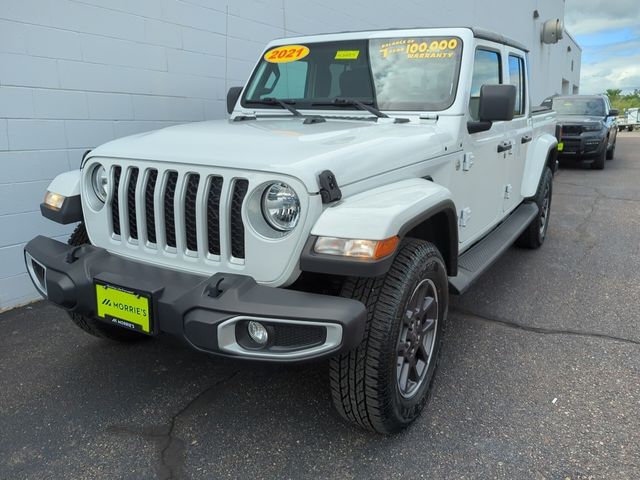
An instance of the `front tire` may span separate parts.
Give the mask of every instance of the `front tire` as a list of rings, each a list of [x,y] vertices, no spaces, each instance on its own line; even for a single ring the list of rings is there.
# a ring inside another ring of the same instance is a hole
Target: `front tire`
[[[420,414],[426,403],[439,356],[448,308],[448,277],[442,256],[433,244],[420,240],[410,239],[403,243],[389,271],[383,278],[350,278],[344,284],[341,296],[360,300],[366,305],[368,313],[364,340],[356,349],[332,359],[330,363],[330,381],[334,406],[344,418],[366,429],[385,434],[395,433],[411,424]]]
[[[128,343],[135,342],[149,338],[145,335],[106,323],[96,319],[85,316],[72,312],[68,312],[70,317],[74,324],[85,332],[95,337],[123,343]],[[91,243],[90,242],[86,229],[83,223],[80,222],[68,240],[68,245],[79,246]]]
[[[608,160],[613,160],[615,155],[616,143],[616,141],[615,140],[610,150],[607,151],[606,158]]]
[[[605,147],[600,155],[595,159],[591,165],[591,168],[597,170],[602,170],[605,168],[605,164],[607,153],[607,148]]]

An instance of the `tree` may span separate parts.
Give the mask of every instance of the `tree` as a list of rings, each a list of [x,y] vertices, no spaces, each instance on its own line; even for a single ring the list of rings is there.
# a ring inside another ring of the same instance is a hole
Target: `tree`
[[[613,107],[614,108],[619,110],[621,114],[626,110],[630,108],[640,108],[640,89],[636,89],[633,93],[626,94],[622,94],[622,91],[619,89],[608,89],[604,92],[609,98]]]
[[[622,93],[622,89],[607,89],[605,93],[609,98],[611,102],[617,101],[620,97]]]

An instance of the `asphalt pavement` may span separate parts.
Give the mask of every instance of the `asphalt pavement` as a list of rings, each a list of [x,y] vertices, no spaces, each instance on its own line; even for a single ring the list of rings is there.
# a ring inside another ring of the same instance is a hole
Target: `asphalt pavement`
[[[342,421],[331,406],[326,364],[291,367],[266,366],[213,358],[191,351],[171,338],[161,338],[128,347],[95,339],[78,330],[63,312],[43,302],[0,315],[0,479],[307,478],[441,478],[640,479],[640,133],[620,133],[615,160],[607,162],[605,171],[594,171],[575,164],[563,166],[556,177],[548,241],[538,252],[511,248],[466,295],[452,300],[443,354],[427,410],[410,429],[392,438],[364,432]]]

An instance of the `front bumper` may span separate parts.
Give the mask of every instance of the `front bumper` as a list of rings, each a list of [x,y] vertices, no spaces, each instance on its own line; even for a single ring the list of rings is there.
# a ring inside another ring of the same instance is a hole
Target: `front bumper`
[[[25,246],[25,259],[28,271],[35,286],[45,298],[71,312],[95,318],[97,309],[94,282],[98,281],[151,294],[154,323],[153,334],[168,333],[181,337],[195,349],[212,354],[267,361],[296,362],[326,358],[355,348],[362,341],[367,312],[363,304],[355,300],[262,286],[247,276],[218,273],[208,278],[192,274],[174,271],[126,259],[90,245],[75,247],[39,235]],[[259,321],[269,328],[275,339],[262,348],[248,347],[242,337],[242,325],[251,320]]]
[[[565,160],[566,159],[591,159],[596,158],[601,155],[606,146],[606,137],[601,135],[584,134],[579,136],[563,136],[561,141],[564,145],[563,151],[558,154],[559,159]]]

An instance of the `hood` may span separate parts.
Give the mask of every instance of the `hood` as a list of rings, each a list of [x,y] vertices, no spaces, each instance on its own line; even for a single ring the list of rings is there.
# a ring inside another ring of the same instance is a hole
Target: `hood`
[[[569,115],[558,115],[557,120],[558,124],[563,125],[582,125],[591,123],[603,123],[603,116],[591,116]]]
[[[100,146],[91,152],[91,157],[99,156],[161,162],[165,161],[285,174],[296,177],[304,183],[311,194],[319,191],[317,177],[323,170],[332,170],[341,186],[444,154],[446,145],[450,153],[453,146],[453,138],[439,130],[436,125],[415,122],[403,124],[354,120],[329,119],[325,122],[306,125],[299,118],[285,116],[281,118],[238,121],[218,120],[180,125],[119,139]]]

